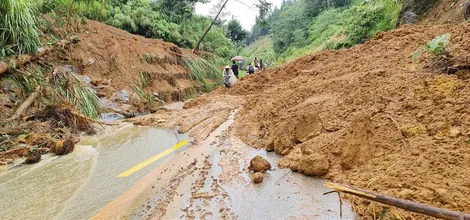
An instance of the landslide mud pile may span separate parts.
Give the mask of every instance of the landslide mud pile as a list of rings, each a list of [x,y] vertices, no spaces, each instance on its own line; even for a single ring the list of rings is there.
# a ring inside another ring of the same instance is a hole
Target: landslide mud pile
[[[279,164],[308,175],[321,176],[340,182],[380,192],[388,195],[449,209],[470,213],[470,168],[470,146],[469,142],[470,126],[470,71],[465,68],[470,63],[470,24],[428,27],[422,26],[407,26],[385,33],[378,33],[374,40],[344,51],[328,51],[304,57],[283,67],[265,71],[244,78],[230,90],[219,90],[215,96],[222,93],[246,97],[246,102],[241,109],[235,125],[236,132],[246,143],[284,155]],[[432,58],[413,59],[416,50],[427,42],[444,33],[450,33],[452,49],[450,55],[459,62],[448,65],[464,66],[453,74],[438,72],[425,67],[435,62]],[[361,215],[372,218],[373,209],[380,213],[377,204],[355,198],[350,198],[356,206],[356,211]],[[420,219],[425,216],[414,215]]]
[[[202,83],[191,80],[190,71],[183,66],[183,55],[189,56],[189,52],[179,48],[174,44],[165,42],[161,40],[145,38],[141,36],[131,34],[125,31],[94,21],[90,21],[84,26],[85,32],[78,34],[80,42],[74,45],[70,50],[67,59],[73,62],[80,74],[91,77],[91,82],[99,88],[98,95],[105,96],[110,96],[119,91],[125,89],[129,91],[133,91],[133,85],[139,86],[143,83],[146,84],[142,90],[147,93],[159,93],[164,101],[179,101],[184,99],[191,90],[198,90],[202,88]],[[142,83],[142,78],[146,81]]]
[[[139,85],[146,73],[148,76],[148,86],[143,90],[146,92],[157,92],[165,95],[166,101],[181,100],[190,89],[196,89],[202,87],[203,84],[194,82],[190,79],[190,71],[183,66],[183,56],[190,53],[179,48],[174,44],[155,39],[151,39],[136,35],[131,34],[125,31],[95,21],[91,21],[84,27],[87,31],[78,35],[80,42],[71,48],[68,59],[72,61],[76,66],[81,74],[91,77],[93,85],[101,86],[100,94],[110,96],[114,93],[120,90],[125,89],[132,91],[132,84]]]

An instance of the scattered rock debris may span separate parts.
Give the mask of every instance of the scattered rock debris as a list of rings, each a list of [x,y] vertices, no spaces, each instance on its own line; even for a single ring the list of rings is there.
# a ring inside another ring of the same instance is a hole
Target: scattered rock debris
[[[54,149],[54,153],[58,155],[64,155],[72,152],[75,146],[74,140],[71,138],[67,138],[64,140],[57,141]]]

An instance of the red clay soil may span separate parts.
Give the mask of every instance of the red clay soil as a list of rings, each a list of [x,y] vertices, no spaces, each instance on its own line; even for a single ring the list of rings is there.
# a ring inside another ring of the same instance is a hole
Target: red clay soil
[[[74,45],[69,52],[69,60],[73,62],[78,69],[80,74],[88,76],[92,78],[92,83],[96,85],[110,85],[104,89],[99,93],[105,96],[110,96],[115,92],[125,89],[129,91],[133,91],[132,84],[139,85],[141,80],[141,73],[146,72],[151,73],[152,79],[148,87],[144,88],[144,92],[151,93],[156,92],[167,95],[169,99],[178,101],[183,99],[189,89],[198,89],[202,87],[202,83],[191,81],[189,70],[182,66],[183,62],[182,57],[191,55],[189,51],[179,48],[174,44],[165,42],[161,40],[145,38],[141,36],[131,34],[125,31],[94,21],[89,21],[83,28],[86,30],[78,35],[80,42]]]
[[[246,100],[237,118],[235,128],[237,135],[250,145],[260,148],[266,148],[284,156],[280,162],[281,166],[309,175],[326,177],[331,180],[430,205],[462,212],[470,213],[470,146],[469,142],[470,126],[470,90],[469,86],[470,72],[464,69],[452,75],[435,72],[422,67],[433,60],[423,58],[415,62],[412,57],[416,50],[427,42],[444,33],[451,33],[452,57],[459,57],[461,66],[468,65],[470,48],[470,24],[431,26],[405,26],[399,29],[379,34],[371,41],[344,51],[327,51],[304,57],[282,67],[264,71],[244,78],[230,90],[222,89],[212,94],[214,99],[221,94],[244,96]],[[378,217],[380,210],[376,204],[358,198],[350,198],[360,216],[371,220],[374,206]],[[426,218],[421,215],[413,214],[416,219]],[[412,214],[400,211],[408,217]]]
[[[421,23],[430,24],[446,24],[459,23],[464,22],[463,7],[468,0],[443,0],[437,4],[426,13],[425,17]]]

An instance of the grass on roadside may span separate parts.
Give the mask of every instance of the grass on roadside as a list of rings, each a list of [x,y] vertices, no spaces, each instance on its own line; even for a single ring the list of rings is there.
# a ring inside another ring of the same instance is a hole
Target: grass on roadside
[[[41,45],[38,28],[38,22],[36,10],[31,0],[2,0],[0,3],[0,49],[3,50],[10,48],[9,52],[24,53],[28,53],[32,54],[37,52],[37,50]]]

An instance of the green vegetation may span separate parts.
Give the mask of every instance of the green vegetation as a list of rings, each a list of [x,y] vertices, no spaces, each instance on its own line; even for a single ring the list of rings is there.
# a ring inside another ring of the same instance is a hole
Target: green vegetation
[[[255,58],[253,57],[262,57],[266,64],[270,65],[274,64],[272,62],[276,60],[276,52],[275,54],[273,47],[272,40],[269,36],[264,36],[243,49],[243,54],[249,63],[250,62]]]
[[[40,22],[52,34],[56,34],[51,27],[52,20],[60,27],[64,27],[71,17],[97,20],[127,31],[131,33],[151,38],[159,38],[185,48],[192,48],[210,23],[212,18],[196,15],[193,10],[196,2],[205,2],[203,0],[92,0],[5,0],[0,3],[0,13],[5,16],[0,16],[0,56],[4,58],[15,53],[34,53],[41,44],[39,37],[41,32],[39,28]],[[227,32],[228,28],[224,22],[218,22],[211,30],[201,45],[201,49],[215,54],[224,58],[229,58],[235,54],[233,42],[243,40],[244,36],[237,35],[236,39],[230,40],[227,36],[234,37]],[[39,14],[48,14],[47,19],[38,20]]]
[[[152,106],[154,99],[154,95],[151,93],[146,93],[142,90],[145,88],[141,86],[144,84],[142,81],[140,87],[134,84],[132,84],[132,87],[133,89],[139,97],[141,101],[145,103],[146,106],[150,108]]]
[[[140,72],[141,84],[141,88],[146,88],[151,85],[154,79],[154,76],[152,72],[144,71],[145,72]]]
[[[266,64],[273,63],[284,63],[310,53],[327,49],[341,49],[351,47],[363,41],[373,38],[378,31],[386,31],[395,28],[402,7],[401,3],[394,0],[351,1],[345,0],[332,1],[308,0],[290,0],[284,2],[280,9],[271,10],[269,15],[265,20],[265,25],[256,23],[252,30],[250,37],[247,41],[250,45],[243,51],[244,55],[251,58],[255,56],[264,59]]]
[[[450,34],[444,34],[435,38],[426,44],[426,51],[436,56],[442,55],[448,53],[449,51],[448,47],[450,39]]]
[[[10,55],[14,52],[25,53],[35,53],[41,44],[38,32],[38,20],[34,11],[35,9],[32,0],[2,0],[0,3],[0,46],[2,58]]]
[[[451,49],[449,46],[450,40],[450,35],[451,34],[447,33],[439,36],[426,43],[424,46],[418,48],[415,52],[412,57],[414,60],[418,60],[423,54],[423,52],[426,52],[426,54],[429,54],[435,57],[439,57],[444,55],[448,55]]]
[[[11,55],[26,53],[36,53],[38,48],[45,44],[50,45],[55,44],[65,37],[69,37],[74,33],[76,21],[85,22],[89,19],[100,21],[135,34],[141,35],[149,38],[159,38],[185,48],[192,48],[202,35],[211,22],[211,18],[194,14],[195,3],[206,1],[204,0],[59,0],[1,0],[0,5],[0,54],[0,59],[8,59]],[[42,89],[45,102],[53,103],[57,99],[75,104],[84,115],[94,118],[99,115],[99,106],[97,97],[83,82],[71,73],[61,73],[55,74],[51,77],[45,75],[28,73],[19,75],[13,74],[9,75],[10,79],[16,83],[22,88],[25,97],[32,92],[40,85]],[[231,22],[231,29],[224,21],[220,21],[214,26],[200,45],[201,50],[209,52],[215,55],[208,55],[204,58],[188,58],[184,59],[184,65],[191,70],[193,79],[201,81],[206,91],[210,91],[219,84],[220,78],[219,74],[222,58],[228,59],[235,55],[234,42],[239,42],[243,40],[247,33]],[[143,72],[139,74],[141,79],[135,89],[145,104],[151,105],[153,101],[153,94],[143,94],[142,90],[150,85],[153,79],[149,73]],[[141,62],[152,63],[162,62],[157,55],[147,54],[141,54]],[[112,57],[112,66],[117,67],[117,57]],[[54,69],[47,69],[50,73]],[[233,30],[229,35],[228,30]]]
[[[7,75],[7,78],[21,89],[23,97],[27,97],[33,92],[37,90],[38,86],[41,88],[42,92],[39,99],[41,104],[47,105],[55,103],[71,103],[76,106],[81,113],[91,118],[97,118],[100,114],[100,107],[99,100],[94,91],[87,86],[83,80],[73,73],[69,72],[56,71],[49,76],[43,73],[52,71],[50,68],[42,69],[38,67],[32,71],[24,72],[13,72]]]
[[[206,59],[190,57],[184,57],[184,66],[191,70],[193,80],[197,80],[203,83],[206,92],[212,91],[215,87],[221,83],[221,71],[219,67],[216,63],[221,63],[214,58],[208,59],[212,61],[209,61]]]
[[[71,72],[61,72],[52,75],[51,80],[50,87],[51,85],[55,95],[59,100],[66,100],[70,102],[76,106],[80,111],[82,113],[88,117],[93,118],[98,118],[100,115],[100,109],[101,107],[98,98],[92,89],[84,82],[78,76]]]

